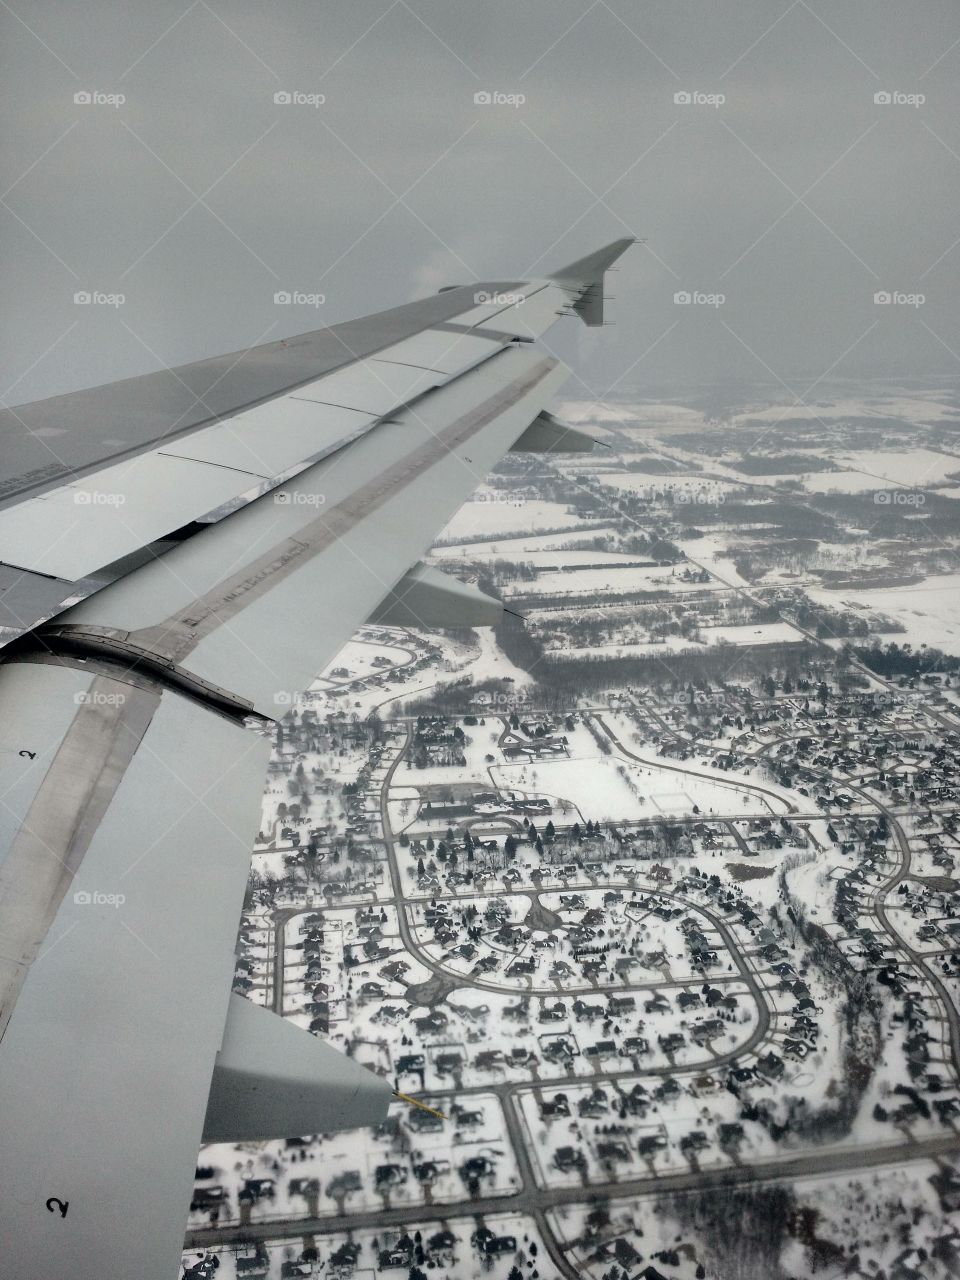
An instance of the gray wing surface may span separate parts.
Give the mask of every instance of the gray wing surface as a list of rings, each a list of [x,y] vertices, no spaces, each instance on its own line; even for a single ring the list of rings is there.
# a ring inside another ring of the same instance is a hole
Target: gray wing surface
[[[176,1268],[201,1136],[229,1141],[355,1127],[384,1117],[390,1086],[312,1037],[230,994],[236,937],[269,749],[268,729],[363,621],[372,618],[429,626],[495,622],[500,604],[419,563],[435,534],[507,449],[581,449],[590,442],[543,412],[566,376],[562,365],[536,351],[535,340],[561,313],[584,303],[584,320],[597,323],[595,291],[625,240],[545,280],[454,290],[381,316],[181,370],[175,386],[160,374],[16,410],[22,430],[0,515],[0,590],[9,629],[0,672],[0,1232],[4,1244],[3,1274],[18,1280],[83,1280],[124,1275],[169,1280]],[[64,429],[63,472],[43,479],[30,423]],[[104,451],[122,419],[130,429],[124,456]]]

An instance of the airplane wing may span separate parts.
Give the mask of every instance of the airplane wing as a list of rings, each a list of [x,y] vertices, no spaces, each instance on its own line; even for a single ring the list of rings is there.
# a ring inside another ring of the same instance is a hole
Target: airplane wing
[[[405,307],[232,355],[3,412],[4,474],[0,481],[0,835],[0,1224],[4,1275],[17,1280],[89,1280],[126,1276],[169,1279],[176,1273],[199,1144],[355,1127],[383,1119],[391,1087],[318,1040],[231,993],[235,944],[274,721],[366,619],[439,627],[495,622],[500,603],[419,563],[437,532],[506,450],[578,450],[591,444],[545,411],[567,373],[535,340],[564,312],[601,324],[603,273],[631,242],[623,239],[543,279],[457,287]]]

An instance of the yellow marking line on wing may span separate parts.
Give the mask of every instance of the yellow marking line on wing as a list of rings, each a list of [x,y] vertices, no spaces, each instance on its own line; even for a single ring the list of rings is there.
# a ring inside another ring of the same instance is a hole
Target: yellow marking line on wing
[[[393,1096],[397,1099],[431,1114],[443,1120],[447,1119],[446,1115],[440,1111],[411,1096],[405,1094],[395,1090]]]

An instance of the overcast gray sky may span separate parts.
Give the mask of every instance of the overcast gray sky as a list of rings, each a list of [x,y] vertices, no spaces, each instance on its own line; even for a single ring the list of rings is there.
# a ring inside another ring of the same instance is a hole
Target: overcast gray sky
[[[5,404],[15,404],[287,335],[407,301],[448,283],[542,272],[627,233],[646,237],[611,278],[613,327],[598,335],[568,319],[547,338],[582,377],[569,391],[657,390],[720,377],[785,383],[801,397],[822,376],[959,376],[960,8],[954,0],[662,0],[529,0],[462,5],[445,0],[253,3],[12,0],[0,8],[3,29],[2,387]],[[323,306],[275,306],[280,289],[325,295]],[[79,291],[125,295],[123,306],[73,304]],[[724,296],[723,304],[674,302],[680,292]],[[322,104],[274,102],[276,93],[325,96]],[[477,93],[525,96],[523,103],[475,103]],[[124,96],[123,103],[73,101],[76,93]],[[907,296],[878,306],[880,291]]]

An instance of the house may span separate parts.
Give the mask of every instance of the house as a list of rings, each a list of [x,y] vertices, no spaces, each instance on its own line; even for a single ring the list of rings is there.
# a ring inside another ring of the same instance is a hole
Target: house
[[[559,1172],[569,1172],[573,1169],[582,1170],[586,1168],[586,1158],[582,1152],[570,1146],[565,1146],[557,1149],[554,1155],[554,1163]]]
[[[410,1268],[413,1258],[413,1242],[409,1241],[409,1247],[403,1246],[400,1242],[392,1249],[379,1251],[379,1268],[383,1270],[394,1268]]]
[[[484,1114],[482,1110],[468,1110],[457,1103],[453,1103],[451,1112],[458,1127],[462,1128],[467,1127],[472,1128],[480,1126],[484,1123]]]
[[[396,1067],[398,1074],[402,1075],[408,1072],[422,1072],[425,1068],[425,1056],[421,1053],[415,1053],[413,1054],[401,1055],[397,1061]]]
[[[558,1001],[553,1006],[545,1005],[539,1010],[538,1019],[541,1022],[560,1022],[566,1020],[566,1008],[563,1003]]]
[[[609,1101],[607,1091],[598,1085],[590,1093],[580,1098],[577,1105],[578,1113],[582,1116],[594,1118],[607,1114],[609,1110]]]
[[[268,1275],[270,1267],[269,1257],[258,1249],[253,1255],[239,1256],[235,1259],[235,1269],[237,1277],[264,1277]]]
[[[494,1256],[515,1252],[517,1248],[517,1243],[515,1237],[506,1235],[504,1236],[490,1235],[481,1246],[483,1254]]]
[[[437,1055],[435,1062],[436,1073],[441,1077],[445,1075],[457,1072],[462,1068],[463,1062],[462,1054],[458,1051],[454,1050],[444,1052]]]
[[[359,1258],[361,1246],[358,1242],[346,1241],[330,1256],[330,1268],[353,1272]]]
[[[429,1251],[433,1253],[451,1254],[456,1243],[456,1237],[448,1230],[444,1229],[431,1236],[427,1242]]]
[[[638,1150],[641,1157],[646,1158],[650,1158],[658,1151],[665,1149],[667,1145],[667,1140],[665,1136],[660,1133],[643,1135],[638,1142]]]
[[[224,1186],[198,1187],[194,1189],[190,1207],[191,1212],[206,1211],[217,1208],[228,1200],[228,1193]]]
[[[960,1178],[951,1166],[947,1165],[942,1167],[932,1176],[928,1180],[937,1192],[940,1199],[941,1207],[945,1213],[954,1214],[960,1211]]]
[[[238,1198],[241,1202],[257,1203],[262,1199],[273,1199],[275,1195],[275,1184],[273,1179],[266,1178],[262,1179],[245,1179],[243,1187],[239,1193]]]
[[[612,1040],[601,1040],[592,1045],[587,1046],[584,1050],[585,1057],[599,1060],[616,1056],[617,1052],[616,1043]]]
[[[758,1060],[757,1068],[760,1073],[767,1078],[773,1080],[778,1080],[783,1076],[784,1070],[784,1063],[782,1059],[772,1052],[770,1052]]]
[[[602,1162],[611,1163],[628,1162],[631,1158],[630,1151],[624,1143],[613,1141],[601,1141],[597,1147],[597,1155]]]
[[[376,1166],[375,1171],[375,1187],[378,1191],[401,1185],[406,1182],[407,1172],[404,1167],[392,1163]]]
[[[466,1184],[487,1177],[491,1177],[495,1174],[496,1168],[493,1162],[485,1156],[474,1156],[467,1159],[458,1171],[461,1178]]]
[[[407,1126],[419,1134],[423,1134],[441,1131],[444,1126],[444,1120],[438,1115],[432,1112],[417,1108],[411,1109],[406,1113],[405,1120]]]
[[[449,1020],[447,1016],[442,1010],[434,1009],[427,1015],[413,1020],[417,1031],[422,1035],[442,1031],[447,1027]]]
[[[620,1056],[626,1057],[630,1057],[643,1055],[649,1052],[649,1043],[646,1038],[639,1035],[632,1035],[624,1038],[620,1052]]]
[[[731,1147],[738,1146],[740,1142],[745,1138],[743,1127],[739,1122],[733,1122],[731,1123],[721,1123],[718,1127],[718,1133],[719,1143],[721,1147]]]
[[[700,1045],[725,1033],[726,1026],[720,1019],[714,1018],[705,1020],[694,1025],[691,1032],[693,1039]]]
[[[618,1017],[635,1011],[636,1005],[635,997],[631,996],[611,995],[608,998],[608,1016]]]
[[[569,1061],[575,1056],[574,1051],[566,1037],[561,1035],[549,1040],[543,1047],[543,1056],[545,1060],[553,1062],[562,1060]]]
[[[706,1133],[701,1130],[696,1129],[689,1132],[682,1137],[680,1141],[680,1147],[683,1152],[696,1152],[706,1149],[709,1145],[709,1140]]]
[[[640,1262],[641,1256],[625,1237],[619,1237],[614,1246],[614,1255],[621,1267],[630,1271]]]

